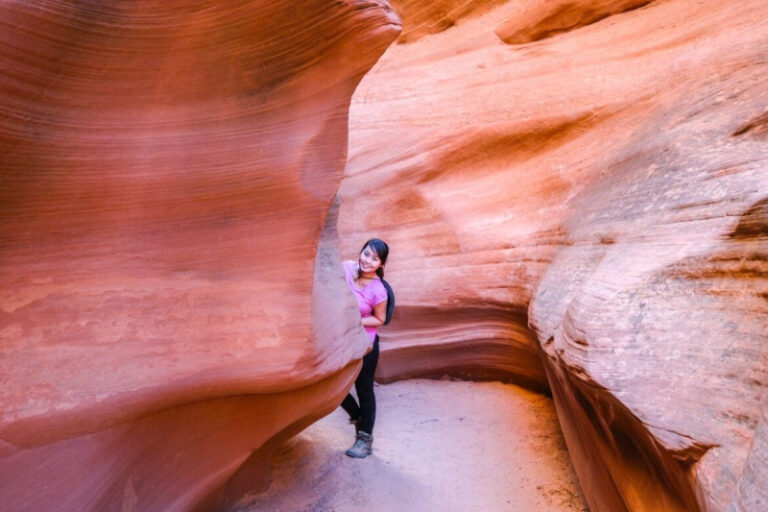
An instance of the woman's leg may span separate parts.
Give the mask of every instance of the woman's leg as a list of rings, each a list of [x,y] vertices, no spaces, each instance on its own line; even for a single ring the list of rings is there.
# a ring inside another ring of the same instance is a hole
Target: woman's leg
[[[350,392],[345,398],[341,404],[342,408],[347,412],[350,417],[350,420],[356,421],[360,419],[361,412],[358,404],[353,395]]]
[[[367,354],[363,359],[363,364],[360,374],[355,382],[355,386],[360,404],[359,407],[359,416],[360,420],[358,424],[359,430],[372,435],[376,412],[376,403],[374,393],[374,377],[379,355],[379,339],[376,335],[372,351]]]

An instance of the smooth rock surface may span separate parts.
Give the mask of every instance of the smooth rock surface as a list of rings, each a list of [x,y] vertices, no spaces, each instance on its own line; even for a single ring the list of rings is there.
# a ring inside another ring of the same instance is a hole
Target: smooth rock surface
[[[768,382],[768,121],[767,3],[757,0],[729,4],[680,0],[644,2],[568,2],[576,23],[562,16],[553,28],[544,22],[556,2],[533,1],[508,3],[466,17],[447,29],[390,48],[357,89],[350,112],[350,156],[340,195],[339,230],[343,254],[354,254],[363,239],[378,235],[393,247],[386,275],[398,294],[399,308],[391,327],[382,334],[381,379],[386,380],[459,368],[458,373],[491,368],[524,385],[551,388],[580,481],[591,510],[722,510],[766,501],[768,489],[755,465],[763,458],[764,434],[756,433]],[[542,355],[543,368],[530,362]]]
[[[82,2],[62,1],[4,2],[0,7],[0,283],[0,412],[0,499],[7,510],[160,510],[217,509],[251,487],[266,484],[265,462],[274,446],[335,407],[349,388],[368,343],[342,275],[333,222],[325,221],[346,160],[348,103],[358,81],[399,33],[400,20],[385,1]]]

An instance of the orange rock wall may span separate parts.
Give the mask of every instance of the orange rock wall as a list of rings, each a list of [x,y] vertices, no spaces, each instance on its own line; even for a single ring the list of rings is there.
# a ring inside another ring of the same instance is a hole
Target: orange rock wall
[[[346,152],[349,100],[359,81],[399,32],[399,19],[384,1],[258,2],[72,2],[51,0],[0,5],[0,156],[0,376],[0,500],[12,510],[201,510],[225,508],[247,490],[269,481],[265,462],[275,446],[336,406],[350,385],[367,344],[339,266],[368,236],[382,236],[393,246],[387,275],[399,294],[396,322],[384,333],[380,379],[449,374],[501,378],[552,393],[591,510],[760,510],[768,501],[764,475],[768,236],[766,6],[759,0],[724,5],[683,0],[632,1],[394,2],[406,18],[403,35],[364,80],[349,111],[349,159]],[[347,159],[347,174],[332,204]]]
[[[7,510],[177,510],[219,508],[245,487],[266,484],[266,462],[273,445],[335,408],[348,389],[368,344],[342,276],[333,221],[323,227],[346,160],[348,103],[356,85],[401,29],[399,19],[386,2],[331,1],[293,2],[78,2],[62,1],[4,2],[0,7],[0,156],[0,334],[2,387],[0,394],[0,498]]]
[[[764,459],[765,432],[758,424],[768,382],[768,265],[768,154],[766,140],[768,12],[764,1],[723,4],[676,0],[649,2],[547,2],[531,0],[488,5],[438,32],[392,46],[360,84],[350,110],[350,158],[340,192],[339,230],[343,255],[354,255],[365,238],[378,235],[392,246],[387,276],[399,295],[396,319],[382,334],[381,380],[447,373],[493,375],[531,386],[551,389],[590,510],[747,510],[755,503],[765,503],[768,492],[758,466]],[[404,11],[404,35],[428,17],[423,11],[412,21]],[[444,3],[419,4],[434,6],[438,18]]]

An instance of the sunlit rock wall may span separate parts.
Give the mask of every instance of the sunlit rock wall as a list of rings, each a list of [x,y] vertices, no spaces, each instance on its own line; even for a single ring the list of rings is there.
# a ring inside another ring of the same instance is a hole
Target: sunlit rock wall
[[[266,462],[274,445],[334,408],[347,391],[368,344],[341,272],[333,218],[325,221],[346,160],[348,101],[362,76],[400,32],[399,19],[385,1],[134,2],[62,0],[0,3],[0,442],[0,499],[5,510],[157,510],[218,509],[246,489],[266,483]]]
[[[550,386],[581,483],[592,510],[755,510],[766,503],[766,426],[758,427],[768,382],[768,219],[768,4],[759,0],[731,3],[686,1],[523,1],[473,3],[473,10],[456,10],[445,24],[447,2],[404,2],[404,34],[363,80],[350,109],[350,158],[340,192],[339,230],[343,256],[353,256],[367,237],[379,236],[392,244],[387,276],[397,291],[398,309],[392,325],[383,332],[379,379],[388,380],[410,376],[451,374],[499,376],[534,387]]]

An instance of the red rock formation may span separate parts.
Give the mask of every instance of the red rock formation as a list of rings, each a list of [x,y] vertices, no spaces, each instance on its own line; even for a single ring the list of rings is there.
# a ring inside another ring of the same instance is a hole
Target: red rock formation
[[[644,6],[655,0],[556,0],[547,2],[535,1],[527,2],[505,22],[497,28],[496,33],[506,44],[523,44],[549,37],[585,26],[607,17]]]
[[[768,473],[765,469],[768,465],[768,408],[764,407],[757,427],[755,431],[751,447],[740,478],[738,487],[732,496],[731,509],[740,512],[746,512],[756,510],[762,510],[768,507],[765,490],[768,486]]]
[[[358,81],[399,32],[399,19],[384,1],[228,2],[51,2],[7,2],[0,6],[1,115],[0,120],[0,283],[1,404],[0,431],[0,498],[8,510],[169,510],[216,507],[233,499],[243,487],[264,484],[264,461],[273,445],[330,411],[342,398],[368,345],[340,269],[332,221],[321,244],[324,219],[339,182],[346,155],[348,102]]]
[[[388,277],[398,292],[399,310],[391,328],[382,335],[381,372],[386,380],[464,366],[490,367],[506,373],[508,379],[551,386],[580,481],[592,510],[748,510],[768,497],[760,465],[765,459],[764,427],[757,427],[765,397],[768,362],[768,218],[765,213],[768,167],[766,108],[768,104],[766,3],[755,0],[726,5],[675,0],[648,2],[570,2],[568,16],[548,15],[561,2],[529,1],[525,17],[513,1],[411,44],[394,45],[360,84],[351,108],[349,165],[342,185],[339,224],[343,255],[354,254],[363,238],[376,234],[392,243]],[[542,355],[543,369],[525,361]]]
[[[390,3],[407,22],[398,39],[398,43],[413,42],[426,35],[441,32],[453,26],[462,19],[488,11],[490,7],[503,3],[507,0],[392,0]]]

